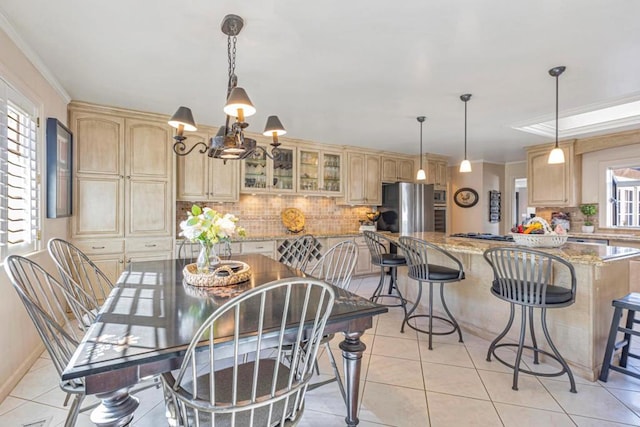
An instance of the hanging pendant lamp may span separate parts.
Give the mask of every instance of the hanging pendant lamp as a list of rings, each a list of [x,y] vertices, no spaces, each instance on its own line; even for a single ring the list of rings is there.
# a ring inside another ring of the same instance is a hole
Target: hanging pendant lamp
[[[464,160],[461,162],[459,170],[460,173],[468,173],[472,171],[471,165],[467,157],[467,103],[470,99],[472,95],[470,94],[464,94],[459,97],[464,102],[465,108],[464,131]]]
[[[564,151],[559,147],[558,138],[558,116],[559,104],[558,100],[559,86],[559,76],[565,71],[566,67],[564,66],[559,66],[553,68],[549,70],[549,74],[553,77],[555,77],[556,83],[556,100],[555,127],[555,146],[550,153],[548,159],[548,164],[561,164],[565,163]]]
[[[420,168],[418,171],[416,176],[416,180],[421,181],[426,180],[426,176],[425,172],[423,168],[423,154],[422,147],[423,149],[422,140],[422,133],[423,123],[427,117],[423,116],[419,116],[418,115],[417,120],[420,124]]]

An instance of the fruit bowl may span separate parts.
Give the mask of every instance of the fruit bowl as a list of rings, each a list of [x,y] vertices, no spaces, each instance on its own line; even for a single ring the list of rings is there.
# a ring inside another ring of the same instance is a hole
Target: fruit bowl
[[[523,246],[538,248],[554,248],[559,247],[566,243],[568,235],[549,234],[533,234],[510,233],[514,240],[515,244]]]
[[[366,216],[370,221],[374,222],[377,221],[380,216],[380,212],[378,211],[374,211],[376,212],[368,212],[367,211]]]

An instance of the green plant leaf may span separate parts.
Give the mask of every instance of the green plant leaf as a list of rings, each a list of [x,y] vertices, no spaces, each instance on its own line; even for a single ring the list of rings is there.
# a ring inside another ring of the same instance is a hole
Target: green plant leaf
[[[197,205],[194,204],[191,209],[191,213],[195,216],[197,216],[201,214],[202,213],[202,209]]]

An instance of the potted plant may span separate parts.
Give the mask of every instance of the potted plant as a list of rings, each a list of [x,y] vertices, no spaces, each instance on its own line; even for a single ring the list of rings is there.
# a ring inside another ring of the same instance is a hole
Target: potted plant
[[[579,207],[581,212],[585,217],[584,225],[582,227],[582,232],[587,233],[594,233],[594,225],[592,220],[593,216],[595,216],[597,212],[597,206],[594,204],[584,204]]]

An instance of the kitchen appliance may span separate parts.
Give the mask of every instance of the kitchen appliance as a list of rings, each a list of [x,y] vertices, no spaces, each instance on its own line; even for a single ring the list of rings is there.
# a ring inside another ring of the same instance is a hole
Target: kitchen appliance
[[[446,232],[446,206],[435,205],[434,208],[434,231],[437,232],[442,232],[442,233]]]
[[[513,242],[513,237],[508,235],[497,235],[489,233],[457,233],[450,236],[451,237],[459,237],[477,239],[481,240],[502,241],[506,241]]]
[[[446,190],[434,190],[433,193],[434,198],[433,196],[434,205],[446,205]]]
[[[378,230],[396,232],[403,234],[425,231],[434,231],[434,192],[433,185],[419,184],[404,182],[383,184],[382,191],[382,204],[379,209],[381,214],[377,222],[377,226]]]

